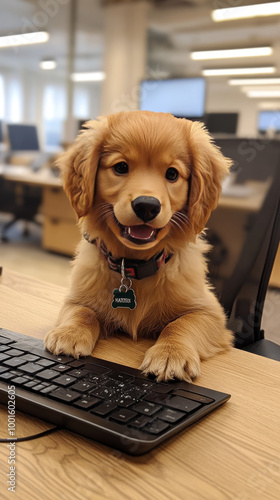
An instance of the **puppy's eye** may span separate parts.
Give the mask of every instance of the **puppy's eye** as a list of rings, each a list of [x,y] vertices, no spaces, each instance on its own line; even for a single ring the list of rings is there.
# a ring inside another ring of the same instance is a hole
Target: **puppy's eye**
[[[170,181],[171,182],[176,182],[179,176],[179,173],[177,169],[172,167],[171,167],[169,168],[168,168],[165,175],[166,179]]]
[[[129,173],[128,172],[128,167],[127,163],[123,162],[120,162],[113,166],[113,170],[117,175],[121,175]]]

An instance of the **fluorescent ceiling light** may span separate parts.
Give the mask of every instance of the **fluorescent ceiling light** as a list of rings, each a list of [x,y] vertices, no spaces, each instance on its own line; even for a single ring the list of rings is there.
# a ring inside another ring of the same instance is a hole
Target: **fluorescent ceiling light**
[[[258,47],[256,48],[248,48],[234,49],[220,50],[200,51],[196,51],[191,53],[191,59],[195,60],[218,59],[227,58],[244,57],[263,56],[272,55],[272,47]]]
[[[259,109],[268,110],[272,110],[278,112],[280,111],[280,102],[278,101],[266,101],[262,102],[259,102],[257,105]]]
[[[40,61],[39,65],[41,69],[46,70],[51,70],[55,69],[57,65],[56,61],[52,60],[42,60],[44,61]]]
[[[240,78],[242,79],[231,79],[227,82],[231,85],[267,85],[280,84],[280,78],[252,78],[244,79]]]
[[[86,82],[97,81],[101,81],[105,79],[105,73],[100,71],[96,71],[96,72],[74,73],[71,76],[72,81],[77,82]]]
[[[240,87],[241,92],[247,93],[251,91],[268,91],[266,92],[280,91],[280,90],[279,86],[276,85],[272,86],[268,86],[264,85],[260,86],[256,86],[252,85],[253,86],[244,86]]]
[[[247,93],[246,95],[251,98],[280,98],[280,90],[252,90],[248,92]]]
[[[0,48],[4,48],[18,46],[47,42],[49,39],[49,34],[46,32],[34,32],[30,33],[15,35],[4,36],[0,37]]]
[[[276,15],[280,15],[280,2],[271,2],[267,3],[258,4],[243,6],[226,8],[213,10],[211,14],[213,20],[217,22],[247,18],[267,16]]]
[[[205,76],[223,76],[228,75],[249,74],[255,74],[270,73],[274,73],[276,68],[272,67],[257,67],[255,68],[235,68],[213,69],[208,69],[202,70],[202,74]]]

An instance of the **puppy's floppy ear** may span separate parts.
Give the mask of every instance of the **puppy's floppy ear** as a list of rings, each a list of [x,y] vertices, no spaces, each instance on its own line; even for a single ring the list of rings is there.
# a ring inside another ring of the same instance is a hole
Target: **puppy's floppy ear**
[[[190,223],[195,234],[200,233],[204,228],[211,213],[217,206],[221,190],[221,185],[222,181],[229,172],[229,169],[232,163],[230,159],[224,157],[217,146],[213,144],[212,140],[204,125],[198,122],[194,122],[189,126],[188,145],[190,147],[191,163],[190,192],[188,201],[189,215]]]
[[[93,203],[95,180],[104,135],[107,128],[107,119],[102,117],[97,121],[89,121],[84,125],[85,129],[81,131],[75,141],[70,147],[59,159],[57,164],[61,171],[61,175],[65,191],[73,207],[77,214],[78,218],[85,216],[89,211]]]

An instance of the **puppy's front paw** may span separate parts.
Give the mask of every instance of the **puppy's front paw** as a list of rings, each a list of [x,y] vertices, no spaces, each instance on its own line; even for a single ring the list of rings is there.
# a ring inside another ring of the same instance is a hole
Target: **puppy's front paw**
[[[147,350],[141,368],[146,375],[151,374],[157,376],[157,382],[171,380],[175,378],[189,382],[194,378],[198,376],[200,372],[200,361],[198,353],[194,350],[189,349],[187,346],[175,344],[175,345],[161,341],[163,342],[158,342],[153,346]]]
[[[76,358],[83,356],[91,355],[95,345],[96,341],[93,334],[89,329],[75,326],[59,326],[48,332],[44,339],[44,347],[56,355],[60,354],[71,355]]]

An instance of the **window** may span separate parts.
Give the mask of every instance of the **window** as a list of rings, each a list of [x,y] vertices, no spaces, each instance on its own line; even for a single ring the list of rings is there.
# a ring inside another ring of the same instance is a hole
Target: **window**
[[[66,118],[66,90],[64,84],[47,84],[44,89],[43,96],[43,117],[44,137],[45,147],[52,147],[59,146],[63,139],[63,132],[64,122]]]
[[[5,116],[5,107],[4,90],[4,79],[2,75],[0,75],[0,119],[3,119]]]

